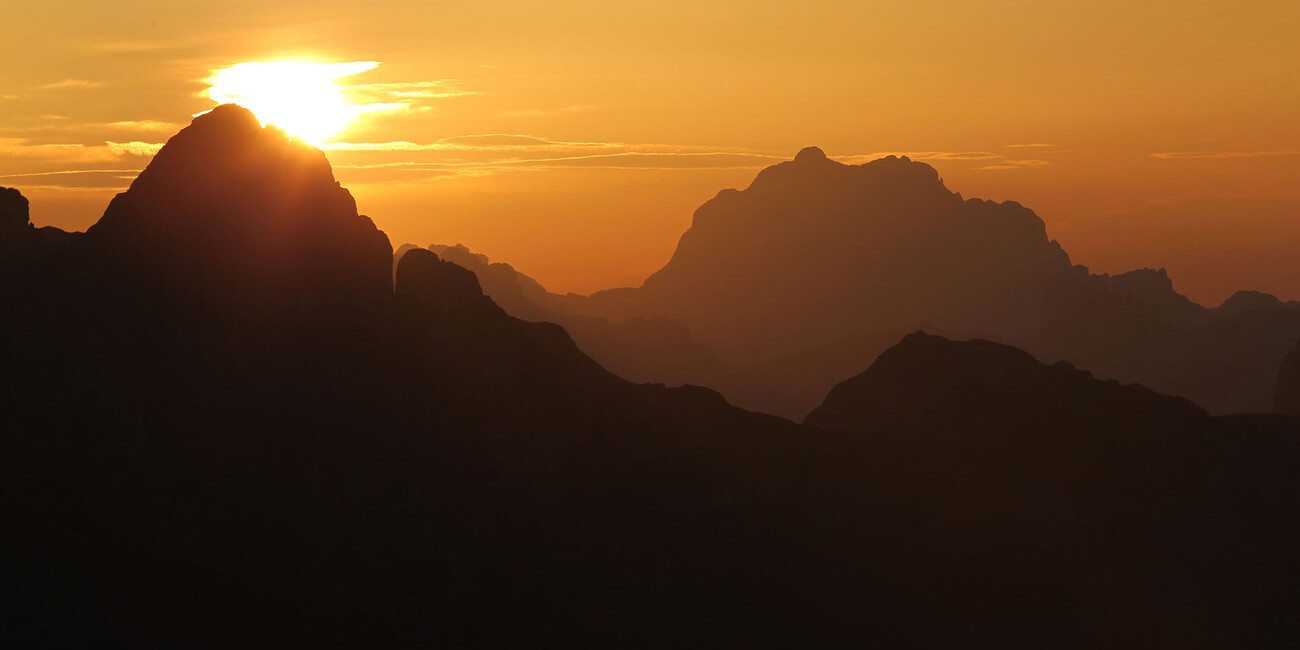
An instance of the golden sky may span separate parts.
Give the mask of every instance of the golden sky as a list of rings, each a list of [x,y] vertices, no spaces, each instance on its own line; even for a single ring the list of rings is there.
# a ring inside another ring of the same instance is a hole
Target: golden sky
[[[197,113],[213,107],[206,81],[218,70],[254,61],[378,62],[338,81],[350,103],[374,106],[325,146],[336,175],[395,244],[462,243],[533,276],[552,290],[582,292],[638,283],[667,260],[696,207],[725,187],[745,187],[757,171],[814,144],[845,163],[904,153],[934,165],[951,189],[969,197],[1018,201],[1034,209],[1076,262],[1112,274],[1143,266],[1168,267],[1179,291],[1213,305],[1238,288],[1254,288],[1300,300],[1300,3],[1292,1],[891,2],[822,0],[490,1],[251,2],[189,3],[125,0],[113,3],[47,1],[7,6],[0,30],[0,181],[29,196],[35,223],[82,230],[100,216],[112,194],[125,188],[156,147]]]

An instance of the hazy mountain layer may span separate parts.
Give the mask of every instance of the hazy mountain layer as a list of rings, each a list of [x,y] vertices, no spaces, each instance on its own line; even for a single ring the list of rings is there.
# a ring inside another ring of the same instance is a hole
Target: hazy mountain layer
[[[946,189],[934,168],[892,156],[862,165],[844,165],[827,159],[818,148],[807,148],[793,160],[762,170],[747,190],[724,190],[700,208],[671,260],[640,287],[609,290],[587,297],[551,294],[505,265],[491,265],[489,290],[516,317],[559,321],[571,330],[582,348],[613,371],[636,380],[709,385],[740,406],[801,419],[832,386],[859,371],[905,332],[918,328],[964,337],[984,337],[1020,345],[1047,361],[1069,360],[1104,377],[1143,384],[1188,398],[1215,413],[1265,412],[1271,409],[1279,361],[1300,337],[1300,304],[1251,291],[1240,291],[1220,306],[1209,310],[1176,293],[1165,272],[1145,269],[1116,276],[1092,275],[1046,237],[1043,221],[1019,204],[964,199]],[[636,330],[640,335],[616,335],[619,328]],[[592,329],[588,315],[607,323]]]
[[[873,332],[923,324],[1005,338],[1033,332],[1044,285],[1051,276],[1070,267],[1067,255],[1046,237],[1043,224],[1032,212],[1016,204],[963,199],[945,188],[936,171],[926,164],[890,157],[854,167],[829,160],[818,148],[807,148],[792,161],[764,169],[745,191],[725,190],[697,210],[692,226],[683,236],[672,259],[638,289],[596,293],[583,308],[613,318],[660,316],[681,320],[703,341],[744,362],[769,360]]]

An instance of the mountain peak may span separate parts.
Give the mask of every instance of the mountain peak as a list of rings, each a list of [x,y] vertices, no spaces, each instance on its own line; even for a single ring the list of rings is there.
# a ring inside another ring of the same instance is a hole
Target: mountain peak
[[[29,208],[28,201],[17,189],[0,187],[0,233],[16,232],[26,228],[29,223]]]
[[[204,113],[199,114],[193,119],[189,130],[201,131],[206,129],[230,132],[242,131],[250,133],[261,132],[263,128],[259,120],[252,111],[236,104],[230,103],[221,105]]]
[[[228,199],[229,188],[234,185],[281,185],[288,182],[295,193],[320,193],[338,189],[328,161],[320,150],[288,136],[276,127],[263,127],[251,111],[235,104],[225,104],[194,118],[192,122],[169,140],[132,184],[128,193],[151,194],[184,185],[188,194],[201,196],[211,194],[210,200]]]
[[[809,146],[799,151],[794,160],[797,163],[817,162],[818,161],[827,160],[827,156],[822,149],[816,146]]]
[[[358,214],[354,199],[334,178],[330,164],[321,150],[288,137],[281,129],[262,126],[252,112],[231,103],[195,117],[191,124],[169,139],[127,190],[114,198],[102,218],[86,234],[121,255],[148,267],[148,273],[170,277],[191,276],[192,286],[240,300],[239,296],[262,296],[269,301],[312,287],[322,305],[346,293],[364,301],[381,300],[391,293],[392,250],[387,238],[367,217]]]

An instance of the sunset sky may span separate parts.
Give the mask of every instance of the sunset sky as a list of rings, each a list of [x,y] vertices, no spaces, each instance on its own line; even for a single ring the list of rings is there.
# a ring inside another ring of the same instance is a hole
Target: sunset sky
[[[533,276],[554,292],[635,285],[666,262],[696,208],[722,188],[747,186],[757,171],[814,144],[842,162],[862,162],[894,152],[935,165],[950,189],[969,197],[1019,201],[1035,210],[1077,263],[1111,274],[1145,266],[1168,268],[1177,288],[1201,303],[1217,304],[1235,289],[1257,289],[1300,300],[1300,5],[1292,0],[1073,2],[680,1],[618,2],[588,0],[297,2],[51,2],[7,6],[0,37],[0,185],[19,188],[31,201],[35,224],[81,230],[92,224],[170,135],[216,103],[208,95],[216,72],[246,62],[296,61],[355,65],[330,68],[356,121],[323,144],[339,179],[395,244],[462,243]]]

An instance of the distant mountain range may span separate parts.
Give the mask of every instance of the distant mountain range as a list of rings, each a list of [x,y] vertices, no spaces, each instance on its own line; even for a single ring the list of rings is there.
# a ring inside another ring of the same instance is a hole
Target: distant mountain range
[[[709,385],[743,407],[800,419],[834,386],[857,372],[907,332],[920,328],[963,338],[982,337],[1019,345],[1046,361],[1068,360],[1099,374],[1188,398],[1217,414],[1270,411],[1280,360],[1300,339],[1300,304],[1251,291],[1238,292],[1218,307],[1207,310],[1177,293],[1165,272],[1146,269],[1115,276],[1089,274],[1046,236],[1043,221],[1022,205],[967,199],[947,190],[932,166],[892,156],[862,165],[840,165],[812,146],[793,159],[761,171],[747,190],[724,190],[700,208],[670,261],[638,288],[611,289],[588,296],[547,294],[535,281],[496,264],[484,286],[515,316],[564,323],[583,350],[617,373],[635,380]],[[477,271],[483,267],[464,253],[458,258]]]
[[[458,248],[406,249],[396,262],[386,237],[338,185],[324,156],[229,104],[194,118],[85,234],[33,226],[23,196],[0,188],[0,407],[8,423],[0,432],[0,637],[10,646],[230,646],[236,644],[494,647],[511,646],[1052,646],[1290,647],[1299,639],[1300,419],[1285,414],[1216,417],[1187,400],[1108,380],[1000,343],[907,333],[833,389],[803,424],[738,408],[707,387],[630,383],[583,352],[602,341],[624,360],[659,372],[716,373],[700,345],[729,365],[794,331],[831,350],[852,324],[802,322],[794,307],[824,316],[858,294],[803,297],[723,346],[708,327],[751,321],[706,305],[675,269],[644,291],[679,320],[637,316],[639,289],[599,297],[551,296],[509,268]],[[1055,281],[1073,282],[1111,314],[1160,304],[1156,324],[1194,332],[1290,312],[1256,296],[1210,314],[1147,295],[1151,277],[1097,278],[1072,269],[1025,209],[946,197],[927,169],[897,158],[846,170],[809,151],[760,180],[774,193],[761,202],[732,192],[710,213],[721,229],[744,207],[779,203],[790,187],[835,185],[879,174],[870,249],[922,274],[912,281],[883,266],[843,267],[841,277],[875,304],[899,304],[902,316],[845,307],[875,328],[905,328],[913,317],[1013,336],[1038,336],[1051,320],[1022,327]],[[683,253],[681,265],[734,289],[781,286],[753,303],[774,309],[810,276],[789,265],[812,240],[788,241],[788,255],[765,269],[749,258],[797,223],[826,216],[807,211],[723,257]],[[1271,394],[1285,411],[1296,393],[1295,351]],[[742,310],[746,297],[711,287],[698,290]],[[861,196],[847,190],[821,207],[850,206]],[[835,355],[808,352],[809,377]],[[772,364],[804,344],[790,341],[771,351]],[[874,290],[848,275],[875,267]],[[960,248],[962,238],[996,247],[982,254]],[[909,220],[903,209],[916,200],[931,210]],[[816,241],[835,241],[836,228],[824,224]],[[950,281],[926,264],[965,272]],[[722,239],[699,235],[702,253]],[[834,289],[813,281],[809,295]]]

